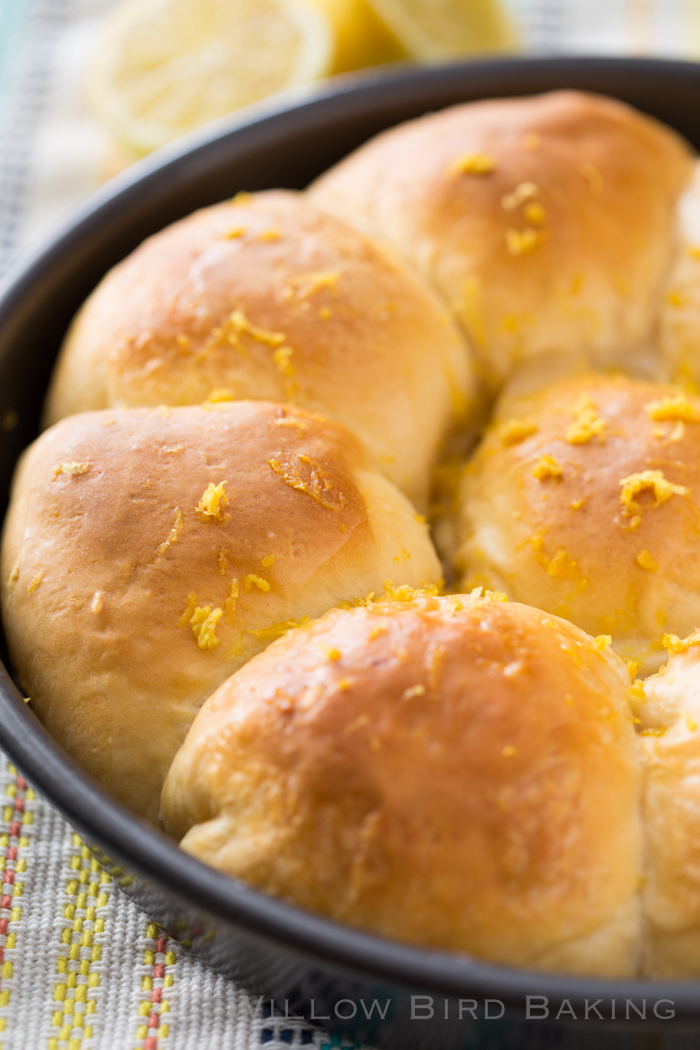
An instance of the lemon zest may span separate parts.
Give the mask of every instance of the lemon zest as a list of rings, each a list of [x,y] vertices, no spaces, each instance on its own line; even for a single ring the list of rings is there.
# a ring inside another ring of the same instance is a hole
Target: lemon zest
[[[538,426],[535,422],[524,419],[513,418],[502,424],[497,427],[496,432],[503,445],[507,447],[519,443],[526,438],[530,436],[538,431]]]
[[[40,571],[29,584],[27,590],[27,594],[32,594],[40,584],[44,577],[43,571]]]
[[[181,508],[177,507],[175,510],[175,521],[173,526],[167,539],[160,544],[157,550],[157,554],[163,554],[168,547],[177,542],[183,528],[183,514]]]
[[[81,476],[88,472],[91,466],[89,461],[84,462],[70,461],[57,466],[54,470],[53,477],[54,481],[59,475],[64,474],[72,476]]]
[[[229,502],[225,492],[226,481],[223,481],[215,486],[211,481],[197,504],[197,513],[200,520],[211,523],[212,522],[221,523],[223,519],[220,508],[222,506],[227,506]]]
[[[641,568],[651,572],[657,572],[659,567],[658,564],[648,550],[644,549],[636,555],[636,562]]]
[[[228,595],[225,603],[225,607],[228,620],[233,626],[234,622],[237,602],[239,595],[239,588],[238,579],[234,578],[231,582]]]
[[[208,605],[203,607],[196,607],[189,621],[198,645],[201,650],[212,650],[220,644],[220,640],[216,634],[217,624],[224,611],[220,608],[213,609]]]
[[[565,437],[569,443],[578,445],[587,443],[595,436],[604,441],[605,422],[598,414],[595,404],[589,397],[583,396],[574,409],[574,421],[567,429]]]
[[[530,254],[538,248],[545,239],[543,231],[531,227],[527,227],[523,230],[511,229],[507,230],[505,234],[506,246],[509,254],[514,257]]]
[[[481,152],[472,152],[474,153],[464,154],[453,160],[448,169],[448,174],[453,175],[467,174],[481,176],[490,174],[496,170],[497,164],[496,159],[491,155]]]
[[[547,454],[543,454],[531,472],[533,477],[541,481],[551,478],[558,479],[562,477],[562,468],[555,458]]]
[[[288,346],[283,346],[274,350],[272,357],[274,364],[283,376],[290,378],[294,375],[294,369],[290,360],[294,350]]]
[[[309,298],[322,288],[328,288],[335,292],[341,275],[339,269],[330,271],[321,271],[298,275],[287,280],[287,290],[285,294],[287,298],[293,297],[301,301]]]
[[[662,644],[670,654],[677,655],[685,653],[692,647],[700,645],[700,630],[696,630],[690,634],[686,639],[680,639],[676,634],[664,634],[662,638]]]
[[[263,592],[268,592],[270,589],[270,583],[263,578],[255,574],[250,573],[244,577],[243,582],[245,593],[250,593],[254,586]]]
[[[620,500],[624,508],[623,512],[625,516],[641,516],[643,509],[634,497],[650,489],[653,493],[655,502],[650,505],[653,509],[668,501],[673,495],[687,495],[690,489],[673,483],[664,477],[662,470],[646,470],[628,476],[620,480],[621,491]]]
[[[500,203],[505,211],[515,211],[520,205],[536,196],[538,192],[538,188],[536,184],[532,182],[522,182],[510,193],[503,196]]]
[[[680,393],[672,396],[667,396],[659,400],[647,403],[644,407],[650,418],[657,421],[674,420],[695,423],[700,422],[700,410],[688,400],[684,394]]]

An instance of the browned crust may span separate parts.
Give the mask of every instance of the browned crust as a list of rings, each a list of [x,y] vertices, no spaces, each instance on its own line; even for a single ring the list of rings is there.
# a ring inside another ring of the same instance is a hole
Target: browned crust
[[[71,417],[46,432],[26,453],[18,474],[3,537],[2,570],[3,616],[12,662],[33,704],[50,731],[89,772],[135,810],[155,819],[162,778],[199,705],[223,680],[294,621],[319,615],[342,599],[360,598],[389,576],[397,582],[436,581],[440,570],[429,540],[408,502],[369,466],[357,442],[345,430],[309,413],[263,402],[235,402],[209,411],[199,408],[117,410]],[[197,609],[214,612],[214,647],[202,649],[191,619]],[[227,502],[207,502],[206,491],[223,484]]]
[[[638,766],[627,696],[629,680],[625,665],[571,625],[524,606],[457,596],[388,603],[332,614],[277,643],[222,686],[201,711],[171,769],[162,799],[166,821],[188,851],[268,892],[343,921],[416,944],[466,951],[498,962],[610,972],[634,968],[637,930],[633,904],[639,879]],[[633,911],[627,928],[592,960],[572,945],[611,925],[626,907]]]

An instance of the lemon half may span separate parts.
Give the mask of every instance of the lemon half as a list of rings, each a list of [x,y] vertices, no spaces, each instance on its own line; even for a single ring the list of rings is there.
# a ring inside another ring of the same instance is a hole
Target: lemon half
[[[207,122],[280,91],[317,80],[327,74],[333,65],[335,45],[332,27],[322,10],[302,0],[125,0],[105,19],[88,70],[87,91],[90,104],[118,141],[140,156]]]
[[[410,55],[422,61],[432,62],[465,55],[512,50],[516,45],[516,37],[512,24],[498,0],[370,0],[372,6]]]
[[[326,15],[332,27],[335,37],[335,54],[331,72],[334,74],[408,58],[410,54],[367,0],[308,0]]]

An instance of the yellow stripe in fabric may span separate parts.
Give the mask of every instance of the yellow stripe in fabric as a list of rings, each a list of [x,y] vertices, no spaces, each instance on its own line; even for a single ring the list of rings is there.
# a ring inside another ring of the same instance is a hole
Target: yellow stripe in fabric
[[[93,857],[78,835],[72,835],[71,855],[66,865],[65,895],[60,905],[62,922],[59,937],[59,951],[54,989],[54,1003],[51,1021],[52,1033],[48,1041],[47,1050],[79,1050],[93,1037],[93,1027],[98,1002],[97,993],[100,983],[100,966],[103,940],[112,886],[110,878]]]
[[[35,794],[15,768],[9,764],[8,771],[12,779],[6,788],[2,808],[2,821],[0,825],[0,869],[3,873],[0,903],[0,1033],[4,1032],[8,1024],[13,992],[14,958],[20,921],[22,917],[23,874],[27,868],[27,855],[30,844],[26,829],[33,823],[33,814],[30,805],[35,798]],[[4,1041],[0,1039],[0,1050],[4,1048]]]

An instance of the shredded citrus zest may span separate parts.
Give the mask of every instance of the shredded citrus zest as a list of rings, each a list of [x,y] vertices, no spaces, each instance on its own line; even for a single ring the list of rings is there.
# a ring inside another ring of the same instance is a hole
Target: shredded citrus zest
[[[216,634],[217,624],[224,611],[220,608],[213,609],[209,606],[195,608],[189,622],[200,649],[205,650],[212,650],[220,644],[220,640]]]
[[[520,205],[536,196],[538,192],[538,188],[536,184],[532,182],[522,182],[510,193],[503,196],[500,203],[505,211],[515,211]]]
[[[644,549],[637,554],[636,559],[637,564],[643,569],[653,572],[658,571],[658,564],[648,550]]]
[[[205,403],[210,404],[225,402],[236,401],[236,394],[230,388],[214,388],[208,396]]]
[[[239,588],[238,579],[234,578],[231,582],[227,599],[226,598],[225,606],[228,620],[232,625],[234,622],[237,602],[239,595]]]
[[[284,635],[289,632],[300,628],[310,621],[308,617],[303,617],[296,621],[291,619],[274,623],[265,628],[250,630],[246,630],[245,633],[263,639],[275,639]]]
[[[158,554],[163,554],[168,547],[177,542],[183,528],[183,514],[181,508],[177,507],[175,510],[175,521],[168,537],[164,542],[160,544],[157,550]]]
[[[43,571],[40,571],[34,578],[30,583],[27,588],[28,594],[32,594],[40,584],[44,577]]]
[[[480,152],[472,152],[474,153],[464,154],[455,159],[449,166],[448,171],[450,175],[468,174],[481,176],[490,174],[496,169],[497,163],[494,157],[488,154]]]
[[[268,592],[270,589],[270,583],[263,578],[255,574],[249,574],[244,577],[243,582],[245,592],[250,593],[254,586],[263,592]]]
[[[636,700],[644,700],[646,695],[644,689],[643,681],[636,679],[629,688],[629,692],[632,698]]]
[[[285,346],[275,349],[272,356],[273,362],[282,375],[288,378],[292,377],[295,372],[290,360],[294,350],[290,346]]]
[[[595,436],[603,440],[606,423],[599,415],[595,405],[590,397],[585,396],[580,399],[574,410],[574,422],[566,429],[566,440],[572,444],[586,444]]]
[[[534,224],[543,224],[546,220],[546,212],[543,205],[538,202],[531,202],[524,210],[524,217],[527,222]]]
[[[53,475],[54,479],[63,474],[74,476],[79,476],[88,472],[92,463],[88,461],[84,462],[70,461],[62,464],[56,467]]]
[[[229,323],[231,327],[236,334],[247,334],[257,341],[274,347],[282,344],[285,339],[284,333],[267,330],[253,324],[247,319],[242,311],[238,310],[230,314]]]
[[[680,639],[676,634],[664,634],[662,638],[662,644],[670,654],[677,655],[685,653],[692,647],[700,645],[700,630],[696,630],[690,634],[686,639]]]
[[[298,275],[287,280],[287,290],[284,294],[286,298],[294,297],[298,300],[304,300],[309,298],[322,288],[328,288],[333,291],[337,290],[337,286],[341,275],[339,270],[314,272]]]
[[[536,479],[543,481],[549,478],[557,479],[562,477],[562,468],[555,458],[547,454],[543,454],[531,472]]]
[[[197,599],[195,593],[191,592],[188,595],[188,604],[178,621],[178,626],[183,627],[189,623],[192,616],[197,605]]]
[[[385,594],[376,601],[400,601],[409,603],[413,602],[416,598],[435,597],[439,594],[439,588],[435,585],[429,585],[419,589],[416,589],[408,585],[402,585],[395,588],[391,580],[387,579],[383,583]],[[370,603],[369,596],[366,602]]]
[[[544,236],[543,232],[531,227],[527,227],[522,230],[510,229],[506,231],[505,236],[507,250],[510,255],[516,257],[529,254],[538,248],[544,240]]]
[[[672,483],[665,478],[662,471],[656,470],[646,470],[628,476],[620,480],[621,491],[620,498],[625,516],[637,515],[642,516],[643,507],[633,498],[645,491],[652,491],[655,501],[650,505],[652,509],[664,503],[674,495],[687,495],[689,491],[687,487]]]
[[[659,400],[648,403],[644,406],[650,418],[657,421],[674,420],[686,422],[700,422],[700,410],[688,400],[686,396],[680,393],[672,396],[667,396]]]
[[[538,431],[538,425],[532,421],[524,419],[513,418],[499,425],[496,432],[503,445],[507,447],[518,443]]]
[[[223,521],[223,517],[220,508],[222,506],[227,506],[229,502],[225,492],[226,480],[216,485],[210,482],[199,501],[197,507],[197,513],[200,519],[205,522],[214,522],[219,523]]]

